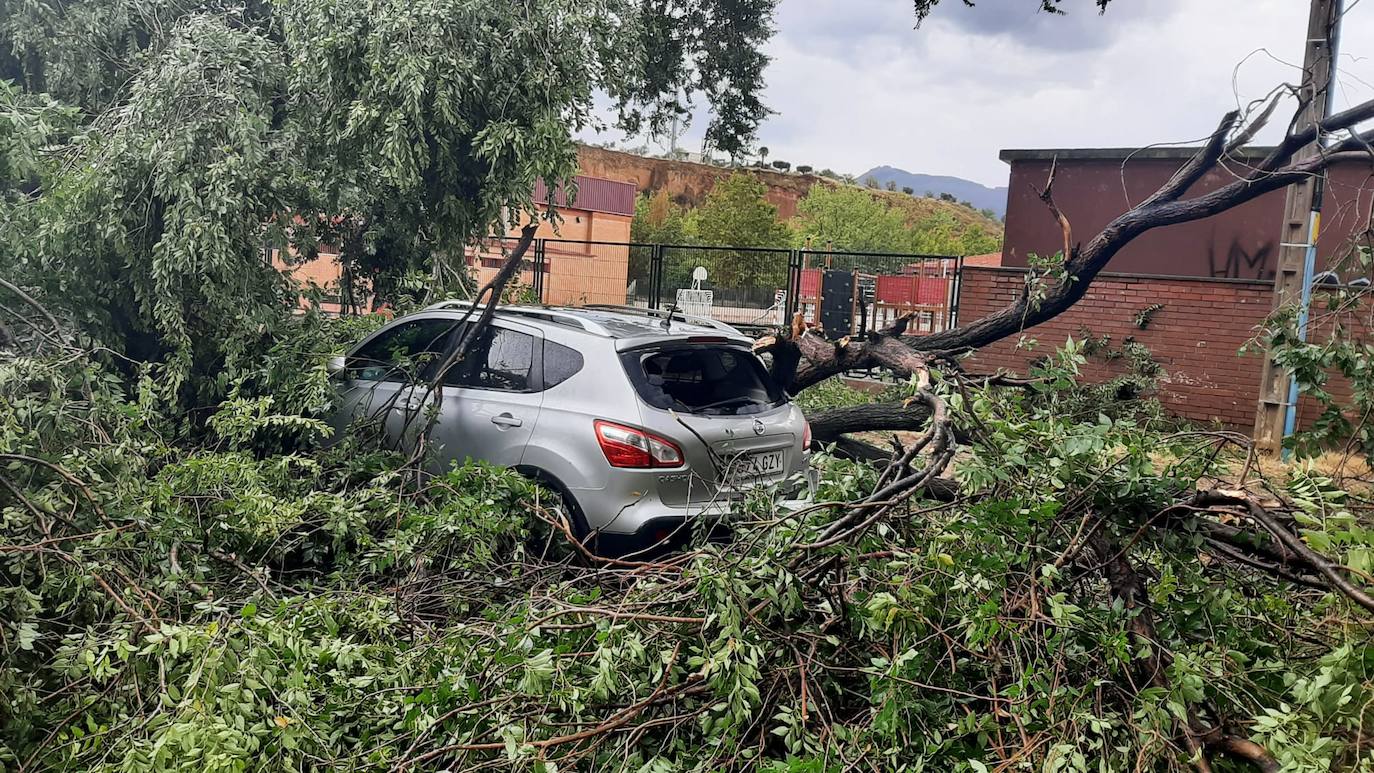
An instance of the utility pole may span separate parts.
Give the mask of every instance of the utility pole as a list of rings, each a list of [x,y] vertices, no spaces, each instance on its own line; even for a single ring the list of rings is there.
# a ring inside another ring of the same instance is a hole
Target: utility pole
[[[670,133],[670,140],[669,159],[677,160],[678,148],[679,124],[677,115],[674,115],[671,122]]]
[[[1312,279],[1315,269],[1317,236],[1319,232],[1322,191],[1325,176],[1324,172],[1291,185],[1287,191],[1274,288],[1274,309],[1300,303],[1299,333],[1305,338]],[[1302,114],[1295,129],[1301,132],[1329,116],[1342,4],[1339,0],[1312,0],[1303,59],[1304,78],[1299,94],[1302,105]],[[1273,350],[1266,350],[1261,379],[1254,437],[1259,449],[1278,454],[1284,437],[1292,433],[1296,423],[1297,405],[1297,383],[1275,362]],[[1309,158],[1318,154],[1322,139],[1319,135],[1315,140],[1295,153],[1294,160]]]

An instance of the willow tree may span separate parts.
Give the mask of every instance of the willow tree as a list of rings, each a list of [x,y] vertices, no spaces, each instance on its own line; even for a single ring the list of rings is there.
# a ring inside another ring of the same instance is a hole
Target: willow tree
[[[8,6],[0,24],[0,72],[21,87],[4,96],[20,122],[46,127],[42,169],[24,171],[23,195],[6,219],[3,276],[40,292],[52,307],[116,352],[125,369],[149,365],[169,376],[160,382],[172,392],[185,382],[214,390],[216,371],[294,306],[294,293],[264,259],[264,249],[289,250],[308,259],[320,241],[340,246],[347,275],[392,293],[406,276],[426,275],[439,284],[456,274],[444,263],[473,239],[533,215],[534,180],[570,183],[576,168],[574,133],[597,122],[593,96],[607,94],[616,106],[614,121],[630,130],[659,126],[703,96],[713,112],[707,135],[727,153],[749,146],[764,110],[758,97],[774,0],[637,3],[629,0],[544,0],[494,4],[472,0],[297,0],[189,6],[157,0],[88,0]],[[66,130],[54,133],[39,110],[18,109],[45,92],[73,118]]]

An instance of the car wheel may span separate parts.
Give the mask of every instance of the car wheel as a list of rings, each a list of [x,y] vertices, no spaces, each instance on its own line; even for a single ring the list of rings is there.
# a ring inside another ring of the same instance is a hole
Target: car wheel
[[[568,492],[558,481],[536,470],[526,470],[522,473],[533,479],[554,496],[552,501],[547,500],[541,504],[545,511],[544,517],[566,526],[572,537],[577,543],[585,545],[590,530],[580,508]],[[587,556],[577,545],[571,544],[562,526],[547,526],[541,521],[533,532],[531,549],[534,554],[546,560],[559,560],[570,554],[575,562],[585,561]],[[595,551],[590,545],[587,550]]]

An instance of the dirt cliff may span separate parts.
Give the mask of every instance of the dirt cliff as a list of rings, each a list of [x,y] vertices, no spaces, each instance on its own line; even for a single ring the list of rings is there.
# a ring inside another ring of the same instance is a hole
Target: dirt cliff
[[[579,158],[581,173],[589,176],[634,183],[639,192],[655,193],[664,189],[676,203],[691,207],[699,205],[718,180],[727,177],[735,170],[698,163],[648,157],[586,145],[579,145]],[[982,232],[995,239],[1001,239],[1002,224],[960,204],[883,190],[869,190],[871,194],[891,207],[902,211],[908,223],[912,225],[941,214],[952,217],[960,231],[972,229]],[[840,185],[838,181],[818,176],[776,172],[768,169],[750,167],[745,170],[767,185],[766,199],[779,209],[779,220],[788,221],[797,214],[798,203],[815,184]]]
[[[718,180],[729,176],[735,170],[697,163],[639,156],[629,153],[584,145],[578,147],[581,173],[589,176],[635,183],[639,191],[653,193],[664,189],[677,203],[689,206],[698,206]],[[835,185],[833,181],[813,175],[789,174],[757,168],[747,169],[768,187],[767,200],[779,209],[779,218],[786,221],[796,215],[798,201],[817,183]]]

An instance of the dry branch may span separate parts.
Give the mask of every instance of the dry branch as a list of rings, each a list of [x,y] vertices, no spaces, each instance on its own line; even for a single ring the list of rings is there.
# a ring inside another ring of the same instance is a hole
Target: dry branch
[[[404,424],[407,428],[424,413],[431,400],[441,400],[445,379],[453,369],[464,363],[483,337],[489,327],[509,282],[519,271],[521,264],[537,233],[538,221],[533,221],[522,227],[521,236],[492,279],[480,289],[464,315],[449,330],[462,330],[462,337],[435,371],[434,376],[425,384],[420,399],[405,407]],[[412,464],[421,460],[426,452],[428,435],[437,417],[437,412],[431,412],[418,436],[411,460]],[[374,412],[374,420],[392,409],[393,405],[389,402]],[[403,390],[398,390],[394,396],[399,397]],[[471,320],[475,312],[478,319]]]

